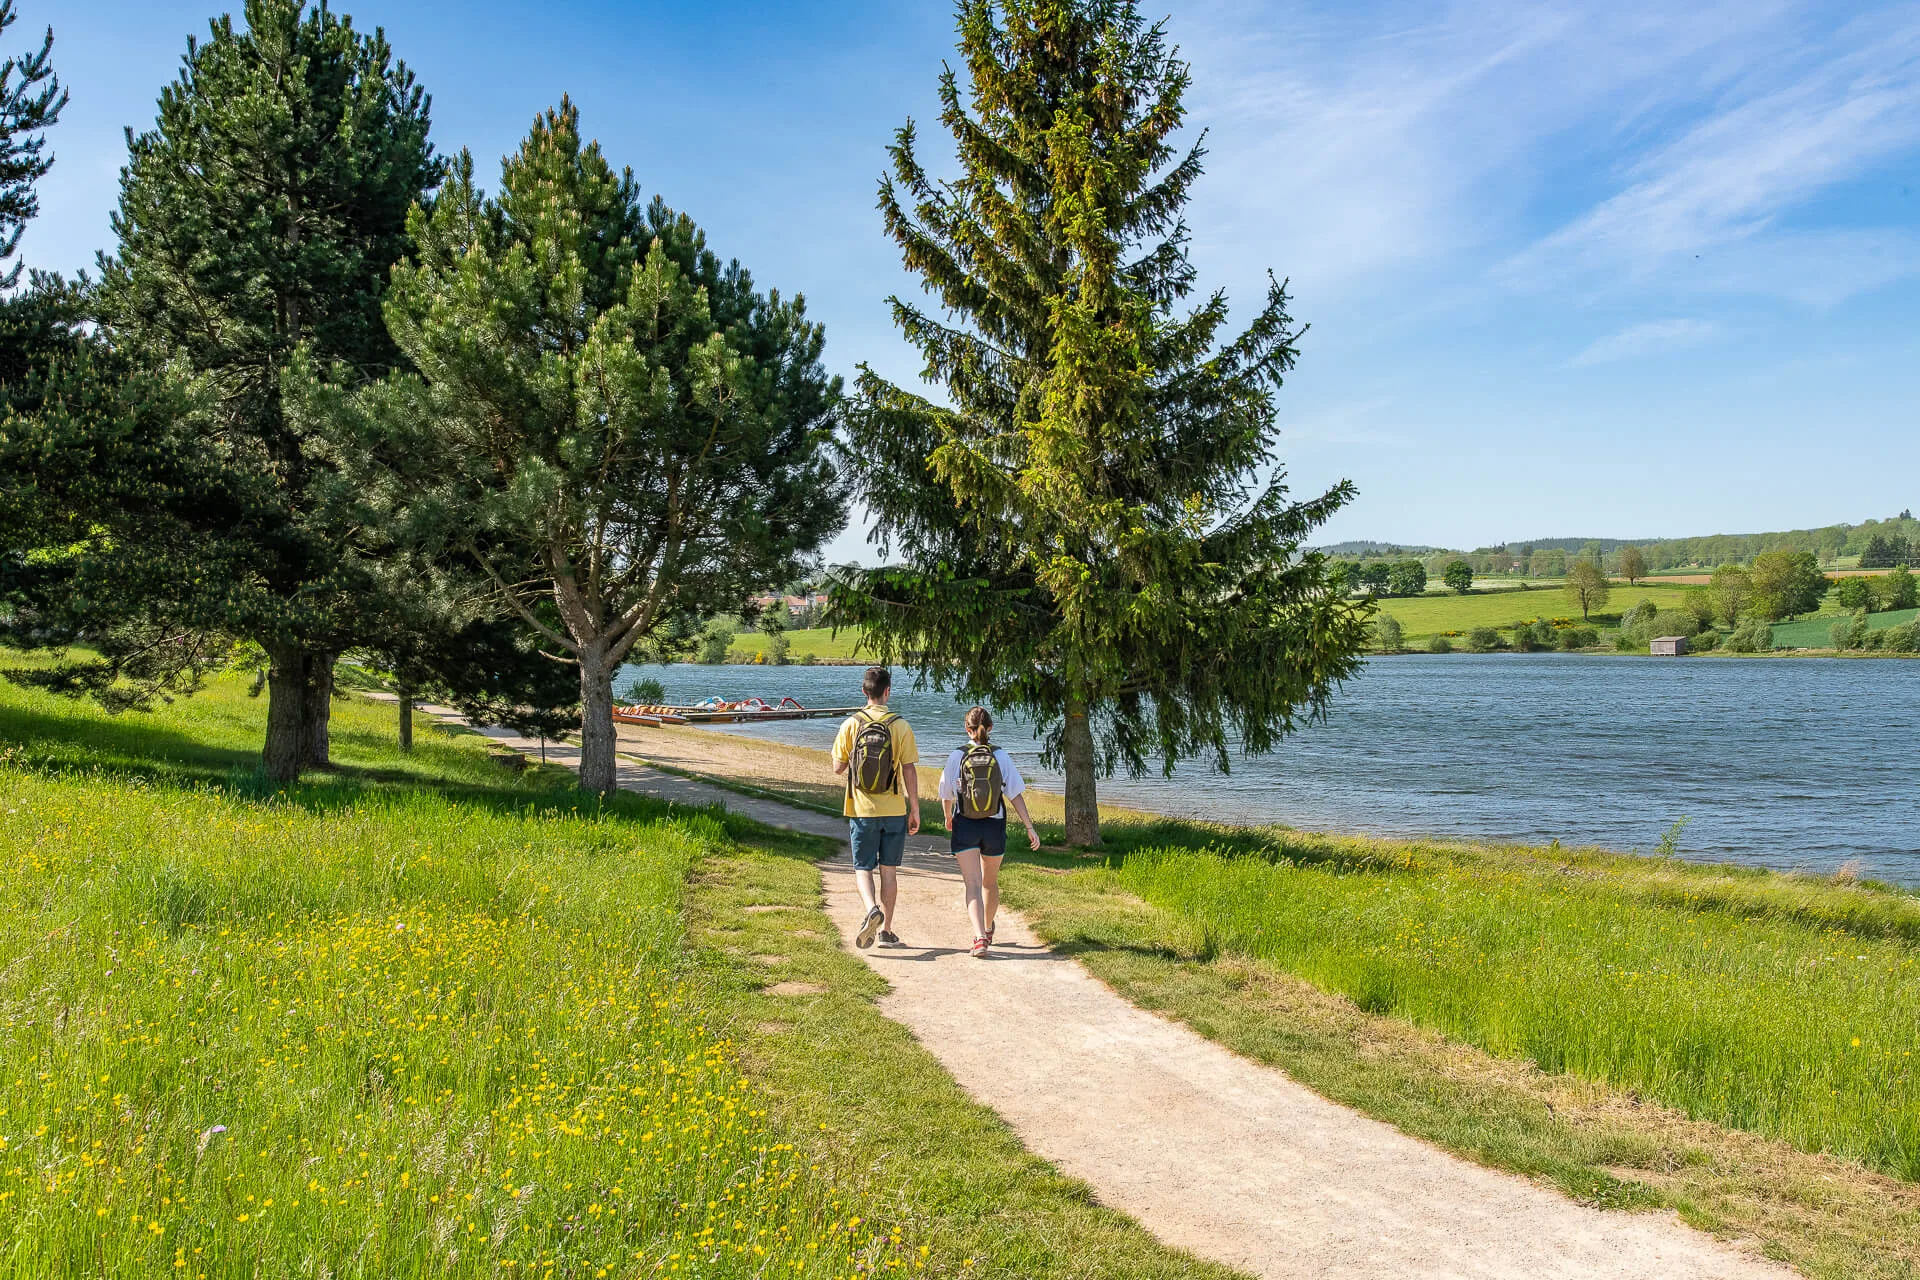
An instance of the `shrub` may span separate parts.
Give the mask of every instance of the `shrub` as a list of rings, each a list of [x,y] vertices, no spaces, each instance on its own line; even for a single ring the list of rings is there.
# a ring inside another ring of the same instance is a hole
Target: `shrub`
[[[1731,652],[1741,653],[1770,652],[1773,647],[1772,628],[1770,624],[1758,619],[1749,619],[1739,625],[1725,641],[1725,648]]]
[[[1714,606],[1709,588],[1703,586],[1692,586],[1683,591],[1681,608],[1693,619],[1696,631],[1704,631],[1711,627],[1715,618]]]
[[[1543,619],[1536,619],[1531,627],[1532,639],[1536,646],[1542,648],[1551,648],[1557,643],[1557,633],[1550,621]]]
[[[658,679],[647,677],[633,680],[625,687],[620,696],[623,702],[630,704],[658,705],[665,702],[666,697],[663,685]]]
[[[1436,654],[1446,654],[1452,652],[1452,645],[1446,637],[1441,635],[1434,635],[1428,643],[1428,652]]]
[[[1651,600],[1642,600],[1626,611],[1622,618],[1622,629],[1638,634],[1644,626],[1651,625],[1659,611]]]
[[[1475,652],[1481,653],[1493,651],[1503,647],[1500,636],[1494,628],[1482,626],[1471,629],[1467,635],[1468,646]]]
[[[1870,581],[1866,577],[1853,576],[1841,579],[1836,585],[1833,593],[1836,600],[1843,609],[1852,610],[1867,607],[1872,601],[1874,595]]]
[[[1659,610],[1651,619],[1649,637],[1674,635],[1691,636],[1699,629],[1690,613],[1679,610]]]
[[[1920,650],[1920,625],[1912,622],[1889,628],[1877,634],[1884,636],[1883,646],[1888,652],[1913,653]]]
[[[1401,649],[1403,640],[1403,628],[1399,621],[1390,614],[1380,613],[1374,621],[1374,632],[1379,648],[1384,652],[1397,652]]]
[[[790,639],[784,631],[776,631],[769,635],[767,646],[768,660],[777,665],[786,665],[790,663]]]
[[[1717,632],[1710,629],[1704,629],[1689,638],[1689,646],[1692,651],[1707,652],[1716,649],[1720,643],[1721,637]]]
[[[1893,569],[1890,573],[1876,580],[1878,594],[1882,599],[1884,608],[1891,610],[1913,608],[1920,599],[1920,584],[1908,568],[1903,565]]]
[[[817,662],[817,656],[811,652],[806,652],[798,660],[798,665],[815,665]]]
[[[700,661],[706,664],[722,664],[729,660],[729,653],[736,633],[732,626],[722,620],[716,619],[708,624],[701,636]]]
[[[1867,610],[1863,607],[1854,611],[1849,629],[1848,648],[1864,648],[1869,634]]]
[[[1836,620],[1831,626],[1829,632],[1830,647],[1839,650],[1847,650],[1850,646],[1851,630],[1851,621],[1848,617]]]
[[[1887,629],[1867,631],[1863,639],[1862,647],[1868,650],[1881,650],[1886,645]]]
[[[1559,648],[1565,651],[1572,651],[1589,647],[1598,643],[1599,635],[1596,629],[1589,627],[1569,627],[1559,631]]]

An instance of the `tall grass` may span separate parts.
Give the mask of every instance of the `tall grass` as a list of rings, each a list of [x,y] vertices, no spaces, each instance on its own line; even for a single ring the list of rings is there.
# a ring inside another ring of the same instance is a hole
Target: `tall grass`
[[[1132,854],[1115,873],[1126,888],[1184,918],[1202,954],[1226,952],[1267,960],[1376,1012],[1403,1017],[1493,1052],[1630,1089],[1701,1118],[1786,1139],[1801,1148],[1839,1154],[1907,1179],[1920,1178],[1920,968],[1912,938],[1871,912],[1865,930],[1807,920],[1804,902],[1791,915],[1768,912],[1764,893],[1739,896],[1752,910],[1728,910],[1728,894],[1704,875],[1699,894],[1666,882],[1664,870],[1651,864],[1652,892],[1624,859],[1608,859],[1604,870],[1426,859],[1402,845],[1397,859],[1317,862],[1171,849]]]
[[[857,1198],[794,1149],[678,983],[681,890],[692,865],[726,839],[713,818],[676,819],[638,801],[588,806],[537,782],[513,782],[474,749],[445,741],[410,759],[382,746],[374,714],[342,707],[337,742],[356,766],[308,786],[272,791],[232,754],[255,707],[225,688],[194,704],[118,721],[9,690],[0,723],[18,735],[0,768],[0,1275],[361,1276],[845,1276],[918,1263],[898,1232],[866,1222]]]

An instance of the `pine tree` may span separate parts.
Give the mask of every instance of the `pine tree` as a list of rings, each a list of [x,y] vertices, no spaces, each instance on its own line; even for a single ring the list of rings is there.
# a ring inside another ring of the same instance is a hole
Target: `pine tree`
[[[1068,840],[1098,842],[1097,775],[1207,753],[1224,769],[1230,740],[1257,754],[1324,707],[1367,643],[1366,606],[1346,604],[1302,539],[1353,495],[1345,482],[1309,502],[1291,502],[1273,459],[1273,391],[1296,360],[1298,331],[1277,281],[1248,330],[1222,343],[1228,302],[1217,292],[1185,306],[1195,283],[1181,211],[1201,170],[1202,147],[1176,151],[1188,69],[1126,0],[962,0],[958,42],[970,82],[943,73],[941,122],[955,139],[960,175],[937,183],[920,162],[914,125],[899,130],[879,195],[886,228],[947,317],[894,298],[893,314],[951,407],[902,390],[863,367],[849,453],[884,551],[904,553],[905,565],[840,573],[832,592],[836,621],[859,626],[883,659],[915,662],[924,679],[1027,714],[1044,733],[1047,757],[1065,768]]]
[[[745,608],[763,583],[790,581],[844,521],[844,498],[826,456],[840,391],[819,365],[823,331],[805,319],[803,302],[759,293],[739,263],[721,264],[693,223],[656,200],[643,208],[631,172],[615,172],[595,144],[582,144],[577,110],[568,102],[543,116],[504,167],[500,195],[487,200],[474,184],[471,156],[461,155],[431,209],[413,215],[417,254],[396,269],[386,312],[394,338],[418,370],[344,398],[311,384],[298,396],[313,423],[337,422],[350,454],[363,451],[376,465],[357,488],[387,505],[402,541],[442,565],[472,566],[546,646],[578,665],[582,731],[581,786],[602,793],[614,787],[613,675],[634,650],[669,637],[690,646],[699,619]]]
[[[39,211],[35,183],[50,170],[54,158],[45,152],[44,131],[56,122],[69,99],[50,66],[54,34],[49,26],[37,53],[7,57],[0,65],[0,263],[4,263],[15,254],[24,227]],[[12,0],[0,0],[0,36],[17,21]],[[17,263],[0,278],[0,288],[12,289],[20,279],[22,264]]]
[[[117,258],[103,262],[102,314],[118,343],[145,360],[193,375],[210,397],[205,442],[228,461],[244,504],[219,530],[243,533],[252,550],[245,570],[223,585],[214,623],[259,642],[272,658],[265,766],[274,779],[292,779],[303,764],[325,765],[332,666],[337,653],[378,630],[380,601],[344,549],[352,530],[327,524],[316,494],[332,470],[284,410],[280,385],[298,347],[352,378],[377,377],[401,359],[384,326],[379,304],[388,272],[406,247],[406,213],[441,173],[428,142],[429,102],[379,33],[363,35],[321,3],[309,9],[301,0],[247,0],[244,32],[227,16],[213,23],[208,41],[191,41],[178,79],[162,91],[156,128],[131,140],[114,227],[121,241]]]

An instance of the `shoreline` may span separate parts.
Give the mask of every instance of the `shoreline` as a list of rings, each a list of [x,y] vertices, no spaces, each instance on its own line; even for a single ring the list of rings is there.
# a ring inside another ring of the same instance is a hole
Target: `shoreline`
[[[1786,884],[1855,890],[1905,901],[1920,900],[1920,890],[1858,873],[1845,864],[1831,872],[1770,867],[1719,859],[1661,855],[1587,844],[1537,844],[1499,838],[1417,833],[1381,834],[1270,823],[1223,822],[1185,817],[1103,802],[1099,808],[1107,850],[1087,851],[1077,856],[1097,858],[1134,847],[1155,829],[1213,832],[1232,844],[1277,846],[1303,843],[1375,851],[1442,850],[1463,856],[1517,857],[1571,868],[1599,864],[1651,874],[1674,873],[1741,879],[1772,878]],[[656,767],[733,790],[755,793],[837,815],[841,788],[821,780],[831,772],[826,750],[744,736],[716,727],[645,727],[618,725],[619,751]],[[1059,828],[1064,812],[1060,795],[1042,788],[1029,788],[1030,807],[1037,826]],[[923,769],[921,773],[922,831],[943,832],[936,771]],[[1049,834],[1049,850],[1059,851]]]

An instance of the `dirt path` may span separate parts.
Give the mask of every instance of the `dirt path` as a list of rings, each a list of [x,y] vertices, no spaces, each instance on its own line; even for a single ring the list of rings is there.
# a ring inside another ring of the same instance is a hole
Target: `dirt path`
[[[972,960],[959,882],[936,840],[916,838],[903,873],[897,927],[908,945],[859,953],[892,985],[881,1009],[913,1032],[971,1094],[1003,1116],[1032,1151],[1092,1186],[1105,1203],[1129,1213],[1163,1241],[1264,1277],[1333,1280],[1776,1280],[1794,1273],[1685,1227],[1670,1214],[1632,1214],[1594,1210],[1517,1178],[1473,1165],[1320,1097],[1275,1070],[1238,1057],[1186,1028],[1128,1004],[1072,960],[1047,950],[1015,914],[1003,911],[993,954]],[[746,797],[631,762],[621,763],[620,786],[686,803],[720,803],[775,825],[844,839],[842,821],[769,799]],[[845,862],[822,864],[828,910],[845,938],[857,927],[861,906]],[[495,728],[487,734],[524,751],[538,746]],[[549,745],[550,760],[573,765],[574,749]]]

